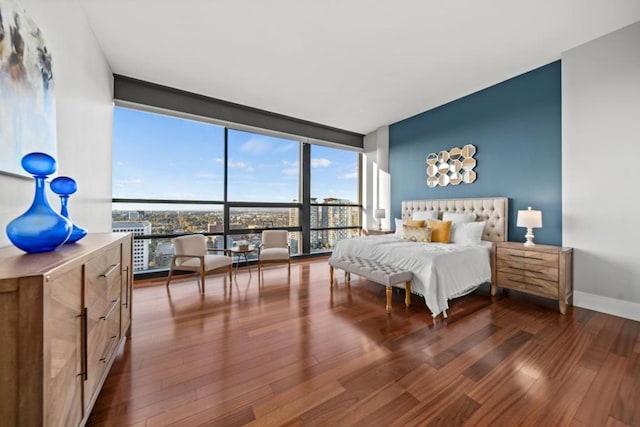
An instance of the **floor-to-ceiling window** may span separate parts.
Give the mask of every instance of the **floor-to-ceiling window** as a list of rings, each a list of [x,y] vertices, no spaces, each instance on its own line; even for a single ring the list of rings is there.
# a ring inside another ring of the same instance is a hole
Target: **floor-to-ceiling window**
[[[303,147],[310,145],[295,137],[274,136],[268,132],[250,131],[194,120],[115,106],[113,148],[113,229],[134,232],[134,269],[137,273],[168,269],[173,253],[172,237],[187,233],[203,233],[211,248],[229,248],[236,240],[246,240],[259,245],[261,231],[271,228],[288,229],[292,255],[330,250],[338,239],[357,234],[360,228],[359,152],[311,144],[310,160],[303,162]],[[311,197],[305,202],[302,189],[305,179],[310,180]]]
[[[311,147],[311,173],[310,234],[311,252],[317,252],[331,250],[337,241],[341,239],[358,235],[360,231],[361,217],[359,190],[359,156],[357,152],[335,148],[315,145]]]
[[[209,244],[215,245],[216,235],[222,236],[224,217],[224,166],[220,161],[224,156],[224,128],[212,124],[124,108],[114,107],[112,192],[113,196],[113,231],[131,231],[136,237],[134,243],[134,271],[145,271],[168,268],[173,253],[172,236],[187,233],[203,233],[209,236]]]

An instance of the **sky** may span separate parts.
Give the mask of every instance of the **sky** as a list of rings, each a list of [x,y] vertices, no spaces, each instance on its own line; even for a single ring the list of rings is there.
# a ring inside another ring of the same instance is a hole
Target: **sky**
[[[200,200],[223,201],[224,157],[224,128],[216,125],[114,106],[113,155],[113,198],[126,198]],[[297,141],[229,129],[228,197],[230,201],[267,202],[290,202],[298,198],[300,145]],[[358,152],[313,145],[311,151],[311,196],[320,199],[331,197],[357,202],[358,174]]]

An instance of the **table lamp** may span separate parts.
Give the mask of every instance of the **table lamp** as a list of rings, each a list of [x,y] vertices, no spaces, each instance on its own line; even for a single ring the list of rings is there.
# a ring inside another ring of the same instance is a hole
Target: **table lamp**
[[[533,241],[534,235],[532,229],[535,228],[542,228],[542,215],[540,210],[534,210],[530,207],[526,210],[519,210],[517,218],[517,227],[526,227],[527,231],[525,235],[526,241],[523,245],[526,247],[536,246]]]
[[[385,209],[379,208],[374,210],[374,217],[377,221],[377,224],[378,230],[381,230],[381,219],[384,219],[386,215],[385,213]]]

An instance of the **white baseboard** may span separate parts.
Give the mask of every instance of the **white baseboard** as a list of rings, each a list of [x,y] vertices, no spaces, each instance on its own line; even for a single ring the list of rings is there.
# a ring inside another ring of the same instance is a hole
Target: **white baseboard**
[[[637,321],[640,321],[640,304],[583,292],[578,291],[574,291],[573,300],[574,306],[580,307]]]

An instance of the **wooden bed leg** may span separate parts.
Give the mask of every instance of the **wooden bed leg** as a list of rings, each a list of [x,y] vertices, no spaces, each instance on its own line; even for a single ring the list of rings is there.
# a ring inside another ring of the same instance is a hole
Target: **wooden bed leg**
[[[496,296],[497,292],[497,286],[494,281],[493,283],[492,281],[490,288],[490,292],[491,296]]]
[[[391,286],[387,286],[386,289],[386,311],[390,313],[392,309],[392,303],[391,305],[392,297],[392,288]]]
[[[330,266],[330,287],[333,287],[334,281],[334,267],[332,266]]]
[[[405,303],[406,307],[409,307],[411,302],[410,298],[411,288],[410,281],[407,281],[405,284]]]
[[[350,285],[350,278],[351,280],[350,272],[345,272],[345,278],[348,285]]]

